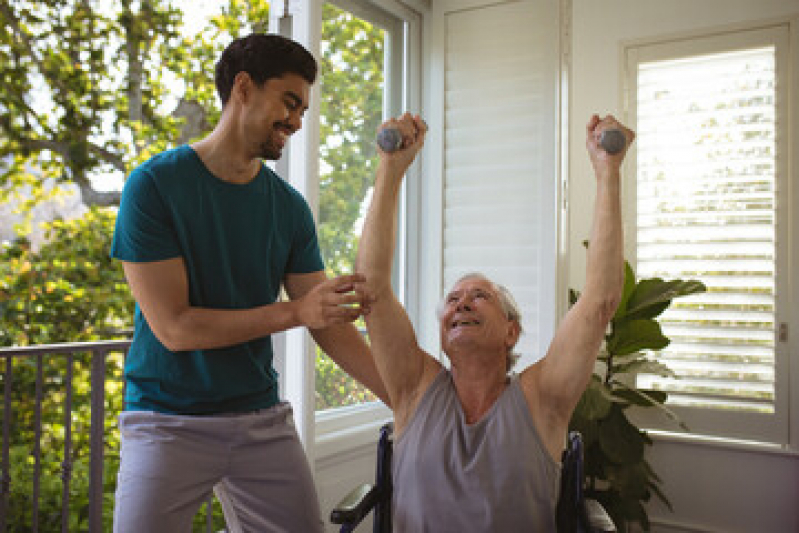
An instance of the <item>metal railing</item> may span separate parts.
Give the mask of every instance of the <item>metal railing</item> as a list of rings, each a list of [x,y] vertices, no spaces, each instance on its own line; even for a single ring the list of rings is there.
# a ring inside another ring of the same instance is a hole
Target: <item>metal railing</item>
[[[104,470],[105,451],[106,407],[107,365],[110,354],[120,354],[123,358],[130,346],[130,340],[30,346],[26,347],[0,348],[0,375],[3,387],[2,442],[2,455],[0,459],[0,533],[7,532],[13,483],[30,483],[31,489],[29,505],[30,529],[24,529],[34,533],[41,531],[40,500],[44,467],[43,452],[54,454],[56,450],[42,450],[42,440],[61,444],[63,448],[60,452],[62,460],[59,466],[61,483],[60,528],[62,532],[70,531],[70,495],[83,487],[73,487],[74,438],[85,438],[84,434],[76,433],[75,422],[78,415],[73,410],[76,386],[85,392],[85,382],[77,382],[74,374],[76,370],[82,373],[78,380],[83,380],[87,365],[90,373],[89,401],[88,522],[88,532],[93,533],[103,532]],[[30,479],[20,480],[13,479],[11,450],[12,430],[27,421],[32,427],[33,442],[29,444],[31,452],[22,459],[16,459],[32,469]],[[15,398],[30,403],[29,392],[14,389],[16,375],[34,383],[32,420],[20,420],[22,414],[15,411]],[[44,435],[43,428],[50,427],[44,423],[43,415],[60,417],[64,435]],[[212,531],[211,495],[206,503],[206,531]],[[46,379],[45,368],[46,363],[58,363],[57,372]],[[46,398],[50,407],[60,404],[61,413],[44,412],[43,403]],[[115,376],[120,392],[124,386],[121,375]],[[45,397],[45,385],[50,389],[59,388],[63,390],[50,390]],[[47,530],[52,530],[59,526],[51,523]],[[22,509],[15,509],[18,516]]]

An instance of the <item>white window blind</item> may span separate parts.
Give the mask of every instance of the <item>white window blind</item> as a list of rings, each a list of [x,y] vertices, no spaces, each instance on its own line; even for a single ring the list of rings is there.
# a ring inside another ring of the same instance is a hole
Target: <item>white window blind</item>
[[[680,54],[672,58],[637,61],[636,76],[636,260],[638,277],[697,279],[706,284],[708,292],[674,300],[660,320],[664,333],[672,343],[655,357],[675,371],[676,378],[640,374],[637,385],[668,391],[670,406],[768,416],[776,414],[778,404],[776,375],[779,283],[778,178],[781,167],[777,49],[776,44],[758,44],[710,53]],[[732,432],[741,435],[748,431],[740,429]]]
[[[554,302],[556,224],[554,192],[556,181],[557,131],[556,125],[558,65],[558,18],[557,1],[526,1],[500,4],[448,13],[446,23],[443,285],[445,291],[463,274],[477,271],[508,287],[521,307],[524,333],[516,350],[523,355],[518,369],[541,357],[550,337],[556,307]]]

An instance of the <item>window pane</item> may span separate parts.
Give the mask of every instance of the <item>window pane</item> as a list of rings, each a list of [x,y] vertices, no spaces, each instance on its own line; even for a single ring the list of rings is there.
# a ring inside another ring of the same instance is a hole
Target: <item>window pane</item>
[[[352,273],[358,240],[377,161],[375,133],[383,118],[384,86],[384,54],[387,31],[329,3],[323,6],[323,22],[321,46],[321,99],[319,231],[320,244],[329,276]],[[375,400],[374,396],[345,373],[320,350],[317,355],[316,409],[324,409]],[[362,321],[357,326],[363,329]]]
[[[769,413],[774,413],[775,244],[776,107],[774,46],[638,65],[637,179],[637,264],[640,277],[699,279],[707,285],[708,292],[675,301],[661,319],[664,334],[672,339],[671,345],[657,357],[677,373],[678,379],[640,375],[638,385],[672,391],[668,401],[674,405]]]

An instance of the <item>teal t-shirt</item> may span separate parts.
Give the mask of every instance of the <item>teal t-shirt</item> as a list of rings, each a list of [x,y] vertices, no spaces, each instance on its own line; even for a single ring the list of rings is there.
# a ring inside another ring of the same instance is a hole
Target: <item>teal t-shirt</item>
[[[323,268],[312,216],[304,197],[265,166],[248,184],[234,184],[220,180],[209,171],[191,147],[182,146],[157,155],[134,170],[127,180],[122,194],[111,253],[112,257],[129,262],[149,262],[182,257],[185,263],[191,305],[219,309],[242,309],[275,303],[285,274],[317,272]],[[273,354],[270,336],[225,348],[171,352],[156,338],[137,305],[133,340],[125,365],[127,409],[180,414],[207,414],[250,411],[271,406],[279,401],[277,375],[272,365]]]

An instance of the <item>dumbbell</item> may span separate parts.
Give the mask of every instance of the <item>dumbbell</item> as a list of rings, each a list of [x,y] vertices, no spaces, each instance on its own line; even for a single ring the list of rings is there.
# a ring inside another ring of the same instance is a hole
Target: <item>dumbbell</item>
[[[385,152],[390,153],[400,149],[403,143],[403,138],[401,132],[395,127],[389,126],[382,129],[378,132],[376,141],[379,147]],[[423,122],[427,127],[426,122]]]
[[[609,129],[602,132],[600,136],[599,145],[609,154],[614,155],[620,153],[625,148],[627,141],[621,130],[617,129]]]

